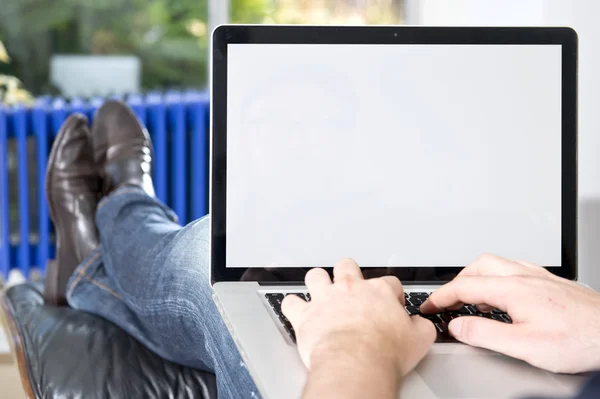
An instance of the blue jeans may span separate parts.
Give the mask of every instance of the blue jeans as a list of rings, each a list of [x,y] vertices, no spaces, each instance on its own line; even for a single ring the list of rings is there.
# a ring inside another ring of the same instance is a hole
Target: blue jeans
[[[257,389],[212,298],[212,291],[209,281],[209,219],[205,217],[182,228],[176,221],[176,215],[163,204],[134,187],[122,187],[101,201],[96,214],[96,222],[100,237],[100,246],[76,269],[67,286],[67,300],[73,308],[96,314],[115,323],[161,357],[179,364],[216,373],[219,398],[253,398],[259,396]]]

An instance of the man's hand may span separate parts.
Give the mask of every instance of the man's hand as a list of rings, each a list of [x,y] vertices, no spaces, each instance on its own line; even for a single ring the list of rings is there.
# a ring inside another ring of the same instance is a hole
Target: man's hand
[[[394,397],[397,393],[401,376],[406,374],[420,361],[434,341],[436,333],[432,323],[420,317],[409,317],[403,306],[404,298],[402,285],[396,277],[384,277],[368,280],[364,280],[357,263],[346,258],[334,266],[334,283],[323,269],[311,269],[304,278],[311,297],[311,303],[292,295],[287,296],[282,303],[282,310],[295,329],[301,358],[310,371],[304,397],[359,397],[363,394],[372,397]]]
[[[494,307],[506,311],[513,320],[513,325],[478,317],[462,317],[452,320],[449,325],[450,333],[464,343],[493,350],[525,361],[535,366],[555,372],[574,373],[600,368],[600,295],[594,291],[552,274],[540,266],[520,261],[513,261],[490,255],[483,255],[465,269],[451,282],[438,289],[421,307],[422,313],[435,313],[460,306],[464,303],[475,304],[482,310],[489,310]]]

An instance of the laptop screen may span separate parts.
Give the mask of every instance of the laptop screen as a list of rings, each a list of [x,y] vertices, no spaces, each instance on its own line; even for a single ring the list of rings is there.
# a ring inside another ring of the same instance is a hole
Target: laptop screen
[[[513,259],[523,259],[546,266],[561,266],[561,45],[359,45],[273,44],[229,44],[227,48],[227,87],[226,266],[230,268],[331,266],[342,257],[352,257],[363,267],[421,267],[464,266],[486,251]]]

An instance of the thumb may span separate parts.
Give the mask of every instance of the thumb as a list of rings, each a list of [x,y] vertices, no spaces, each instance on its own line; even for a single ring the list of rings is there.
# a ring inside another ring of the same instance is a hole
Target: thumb
[[[431,321],[419,316],[412,316],[410,318],[412,326],[412,339],[410,343],[407,342],[405,346],[405,355],[402,364],[402,369],[403,375],[408,374],[422,359],[427,353],[434,342],[437,334],[435,327]]]
[[[472,316],[464,316],[452,320],[449,324],[449,331],[456,339],[466,344],[487,349],[505,354],[509,356],[521,359],[527,356],[531,350],[531,346],[528,340],[528,335],[522,325],[516,324],[509,324],[485,318]]]
[[[419,316],[420,317],[410,317],[415,331],[423,339],[419,340],[424,343],[425,351],[429,350],[429,346],[433,344],[435,340],[437,334],[436,329],[432,322],[424,318]]]

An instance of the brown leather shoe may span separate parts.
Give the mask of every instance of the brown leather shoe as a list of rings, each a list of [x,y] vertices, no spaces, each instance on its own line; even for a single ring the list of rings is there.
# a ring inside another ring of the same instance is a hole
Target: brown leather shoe
[[[48,263],[46,272],[44,296],[47,304],[66,305],[65,291],[68,280],[76,268],[92,250],[98,246],[98,235],[95,223],[95,217],[101,181],[93,156],[87,118],[80,114],[74,114],[65,121],[54,142],[49,156],[45,187],[50,216],[55,226],[57,251],[56,260]]]
[[[153,150],[151,140],[147,131],[139,122],[135,115],[126,104],[116,101],[107,101],[96,113],[92,127],[92,143],[96,162],[102,172],[103,184],[102,194],[106,195],[117,187],[125,185],[140,187],[148,194],[154,197],[155,193],[151,176]]]

